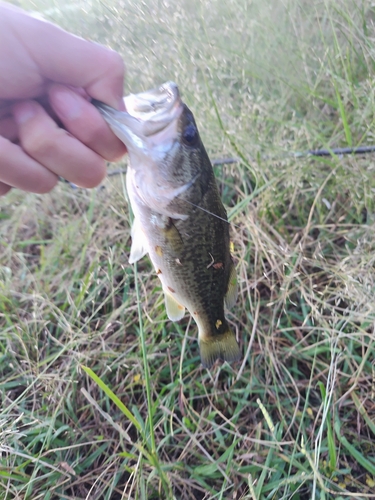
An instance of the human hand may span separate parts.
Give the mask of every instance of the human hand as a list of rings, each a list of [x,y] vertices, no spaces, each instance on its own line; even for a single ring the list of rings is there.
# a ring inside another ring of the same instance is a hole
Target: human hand
[[[23,11],[7,4],[0,3],[0,196],[13,187],[37,193],[45,193],[52,189],[60,176],[82,187],[93,187],[100,183],[106,173],[105,160],[114,161],[126,152],[125,146],[113,134],[99,113],[89,100],[92,97],[118,109],[124,109],[122,100],[124,71],[124,66],[120,55],[104,47],[84,40],[66,32],[54,25],[30,16]]]

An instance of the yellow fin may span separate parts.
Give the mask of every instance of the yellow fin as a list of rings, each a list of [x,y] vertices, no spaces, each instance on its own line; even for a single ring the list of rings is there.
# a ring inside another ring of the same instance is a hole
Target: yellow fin
[[[229,278],[227,291],[225,297],[225,306],[229,309],[231,309],[235,304],[237,299],[238,291],[238,284],[235,266],[234,265],[232,261],[231,265]]]
[[[217,359],[221,359],[228,362],[233,362],[238,361],[241,357],[241,352],[234,333],[228,328],[225,333],[218,335],[212,335],[203,339],[199,339],[200,353],[202,365],[206,368],[210,368]]]
[[[131,233],[132,241],[129,259],[129,263],[132,264],[139,260],[148,252],[147,247],[147,241],[144,233],[137,218],[135,218],[131,229]]]
[[[184,317],[185,313],[185,307],[178,302],[172,295],[164,290],[166,310],[169,319],[174,322],[180,320]]]

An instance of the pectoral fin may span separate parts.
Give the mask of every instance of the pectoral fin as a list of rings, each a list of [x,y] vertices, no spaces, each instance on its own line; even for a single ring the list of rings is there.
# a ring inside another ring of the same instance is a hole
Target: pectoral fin
[[[185,307],[178,302],[172,295],[164,290],[166,310],[169,319],[174,322],[182,319],[185,313]]]
[[[231,309],[235,304],[237,299],[238,291],[238,284],[235,266],[234,265],[232,261],[231,265],[227,291],[225,297],[225,306],[229,309]]]
[[[148,252],[147,247],[147,243],[145,235],[141,228],[137,218],[135,218],[132,226],[131,233],[132,241],[130,254],[129,259],[129,263],[132,264],[139,260]]]
[[[175,253],[173,254],[179,255],[184,244],[180,233],[179,232],[172,219],[169,219],[168,225],[164,228],[164,235],[168,243],[169,249]]]

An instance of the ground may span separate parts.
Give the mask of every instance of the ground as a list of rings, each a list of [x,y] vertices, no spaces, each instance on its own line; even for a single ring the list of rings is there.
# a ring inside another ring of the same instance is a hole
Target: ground
[[[127,66],[126,92],[146,90],[169,80],[177,81],[184,99],[194,113],[210,158],[237,158],[237,163],[215,166],[215,173],[229,216],[240,291],[236,305],[227,315],[239,338],[244,359],[233,365],[217,363],[210,372],[200,365],[195,325],[188,315],[178,324],[167,320],[159,281],[146,257],[136,267],[128,264],[131,218],[122,174],[109,177],[98,190],[75,189],[62,181],[51,194],[40,196],[13,191],[0,201],[0,499],[196,499],[375,499],[375,336],[375,265],[374,155],[319,158],[294,154],[309,150],[374,144],[375,9],[370,1],[341,0],[320,2],[290,1],[191,0],[101,1],[24,0],[17,4],[41,13],[66,29],[120,51]]]

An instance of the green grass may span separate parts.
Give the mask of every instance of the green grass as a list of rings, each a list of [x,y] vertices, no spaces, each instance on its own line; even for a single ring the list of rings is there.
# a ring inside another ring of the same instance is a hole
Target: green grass
[[[0,499],[108,499],[281,500],[375,498],[375,253],[375,157],[291,158],[284,153],[310,149],[374,144],[375,88],[375,10],[369,1],[344,0],[317,2],[212,1],[81,2],[36,0],[19,4],[42,13],[66,29],[119,50],[127,65],[126,92],[146,90],[168,80],[175,80],[196,117],[210,157],[240,157],[239,163],[214,168],[230,216],[240,290],[236,307],[227,316],[237,330],[245,359],[236,365],[218,364],[209,372],[200,366],[195,324],[187,317],[176,325],[167,320],[160,285],[146,257],[136,267],[129,266],[130,220],[123,176],[109,177],[101,190],[75,190],[62,183],[49,195],[37,196],[14,191],[0,200]]]

